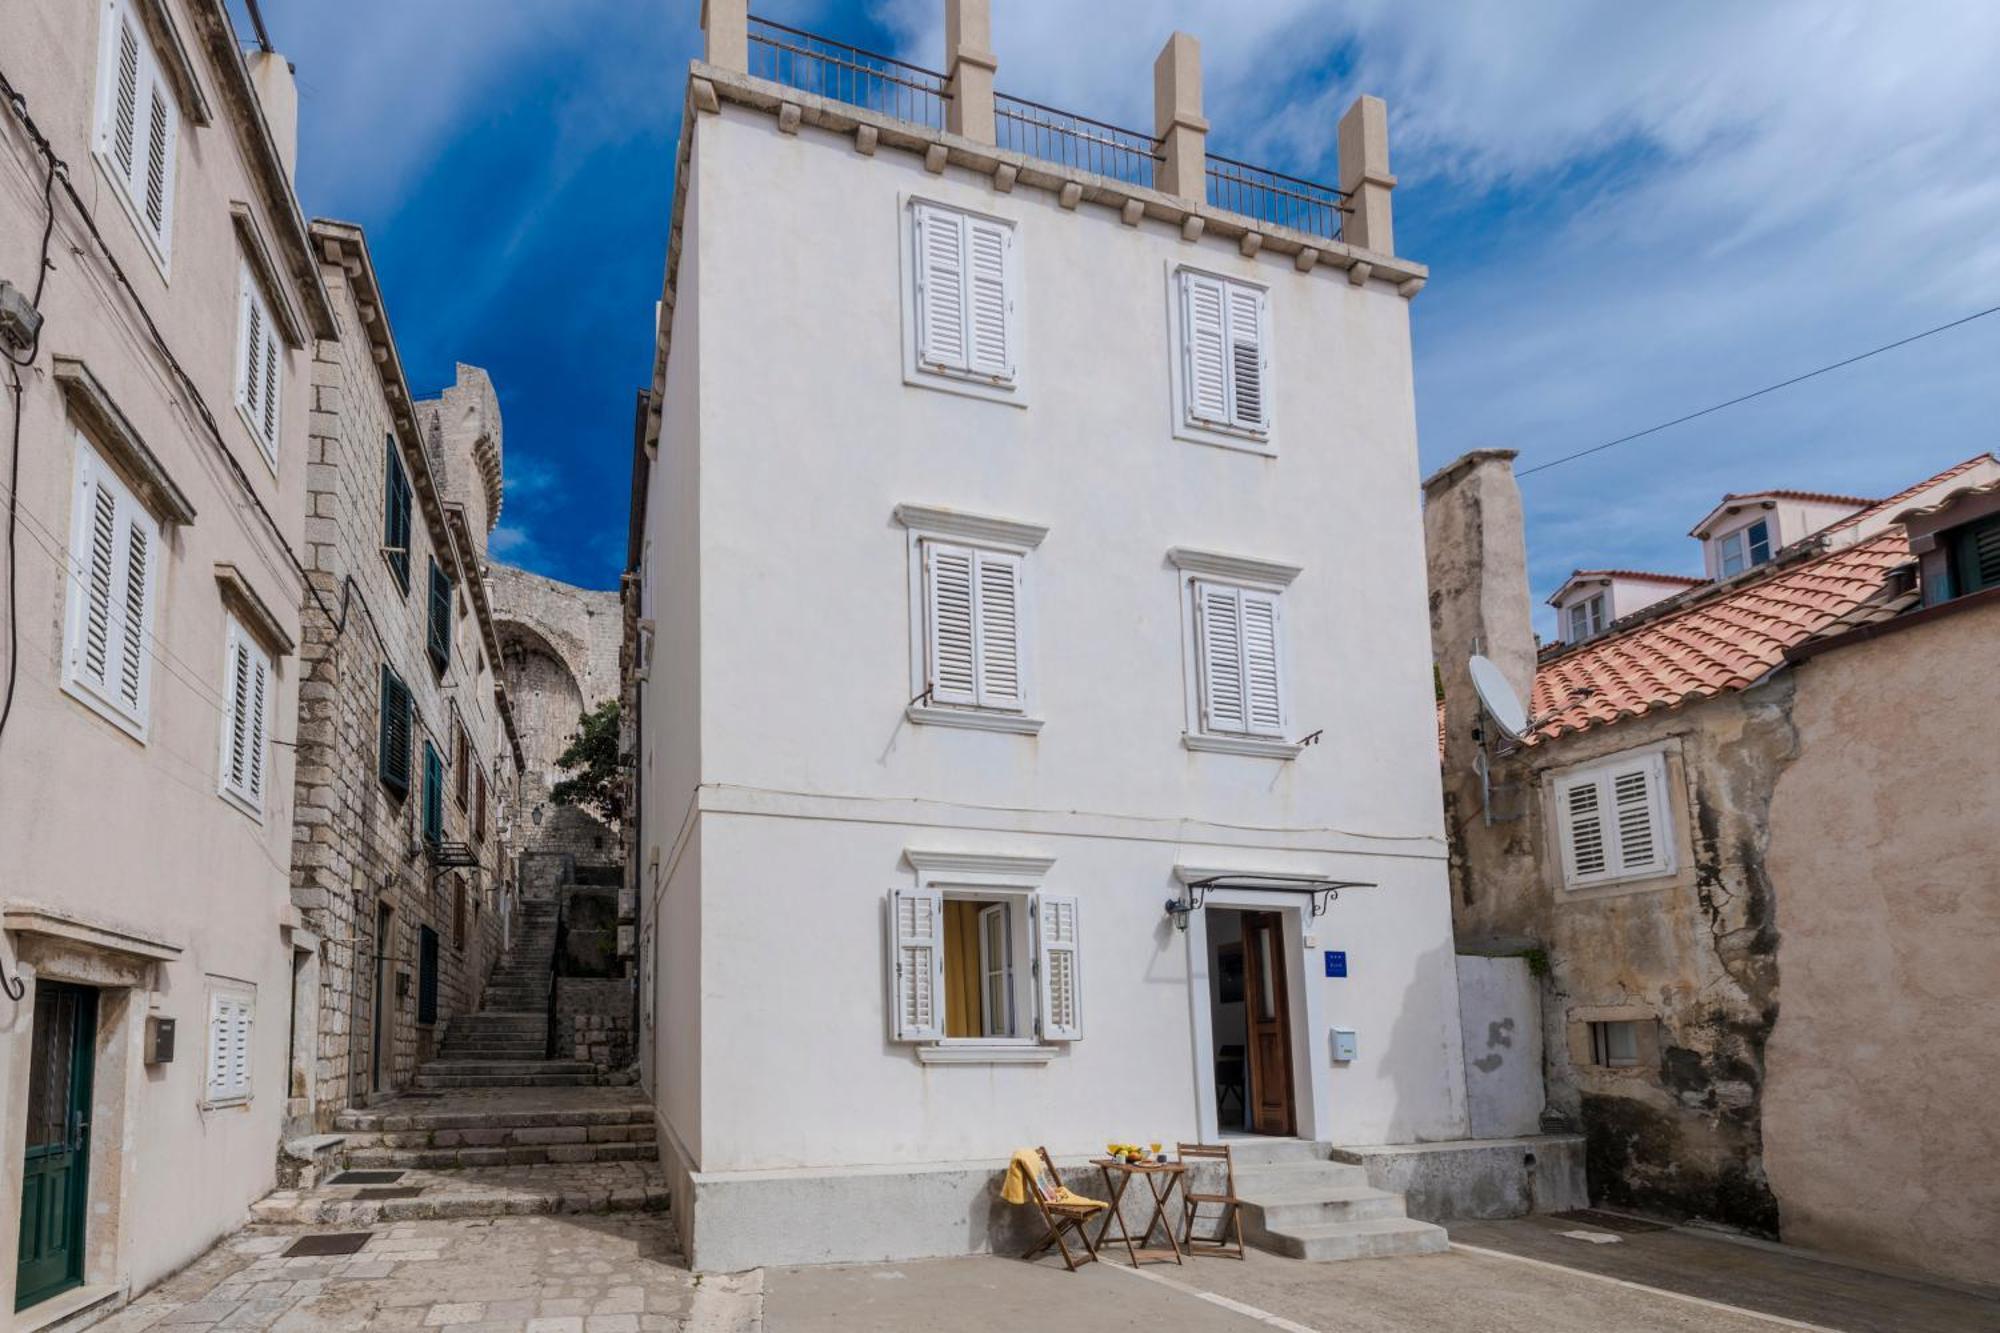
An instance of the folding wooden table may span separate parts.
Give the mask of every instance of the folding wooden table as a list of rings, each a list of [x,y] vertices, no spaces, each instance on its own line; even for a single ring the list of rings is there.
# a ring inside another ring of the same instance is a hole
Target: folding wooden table
[[[1109,1198],[1109,1206],[1097,1240],[1097,1247],[1101,1252],[1107,1239],[1123,1240],[1134,1268],[1145,1262],[1183,1262],[1182,1253],[1170,1214],[1169,1203],[1177,1186],[1184,1190],[1185,1166],[1178,1162],[1152,1162],[1128,1163],[1120,1159],[1103,1158],[1091,1160],[1102,1172]],[[1134,1175],[1144,1178],[1155,1204],[1151,1218],[1139,1237],[1132,1237],[1121,1214],[1122,1197]],[[1150,1243],[1156,1229],[1164,1234],[1167,1243],[1164,1248]],[[1120,1236],[1110,1237],[1110,1229],[1116,1223]]]

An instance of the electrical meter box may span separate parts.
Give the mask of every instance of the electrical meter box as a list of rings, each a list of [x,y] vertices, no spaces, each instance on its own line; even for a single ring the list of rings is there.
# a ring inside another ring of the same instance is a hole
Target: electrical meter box
[[[1333,1061],[1339,1063],[1351,1062],[1356,1059],[1356,1035],[1355,1030],[1335,1027],[1330,1032]]]

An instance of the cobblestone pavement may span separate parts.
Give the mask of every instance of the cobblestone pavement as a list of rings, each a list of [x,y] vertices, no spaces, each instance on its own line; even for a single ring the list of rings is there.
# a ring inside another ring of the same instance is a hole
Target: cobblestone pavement
[[[194,1264],[96,1327],[102,1333],[189,1333],[193,1330],[273,1330],[284,1333],[401,1329],[456,1330],[460,1333],[638,1333],[643,1329],[696,1333],[750,1333],[761,1326],[761,1298],[757,1277],[693,1277],[679,1256],[672,1223],[663,1217],[627,1216],[517,1217],[391,1223],[375,1228],[365,1246],[351,1257],[285,1258],[281,1253],[301,1235],[323,1233],[325,1228],[253,1226],[222,1241]]]

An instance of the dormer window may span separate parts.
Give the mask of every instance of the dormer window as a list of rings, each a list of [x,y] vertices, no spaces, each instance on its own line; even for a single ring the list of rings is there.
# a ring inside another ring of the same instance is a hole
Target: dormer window
[[[1963,596],[2000,586],[2000,514],[1964,526],[1945,535],[1950,547],[1950,596]]]
[[[1771,559],[1771,545],[1769,523],[1761,519],[1722,536],[1717,543],[1720,577],[1727,578],[1767,562]]]
[[[1572,643],[1580,643],[1603,632],[1607,623],[1605,597],[1602,592],[1571,604],[1568,609],[1568,640]]]

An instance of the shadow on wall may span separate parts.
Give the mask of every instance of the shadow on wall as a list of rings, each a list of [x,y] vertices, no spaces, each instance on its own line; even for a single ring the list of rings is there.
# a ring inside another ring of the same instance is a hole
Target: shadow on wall
[[[1463,1138],[1467,1133],[1467,1110],[1462,1083],[1454,1099],[1452,1074],[1462,1073],[1464,1050],[1457,1028],[1456,950],[1449,939],[1415,958],[1413,974],[1386,1040],[1394,1057],[1385,1067],[1394,1097],[1383,1143],[1442,1141]],[[1315,1033],[1315,1059],[1330,1059],[1330,1033]],[[1345,1027],[1337,1004],[1331,1007],[1331,1022]],[[1425,1119],[1421,1108],[1443,1107],[1442,1114]],[[1449,1007],[1440,981],[1447,975],[1451,978]],[[1357,1032],[1357,1043],[1368,1041],[1368,1032]],[[1339,1098],[1338,1079],[1332,1096]],[[1451,1021],[1442,1021],[1446,1007]],[[1331,932],[1321,929],[1322,939]]]

